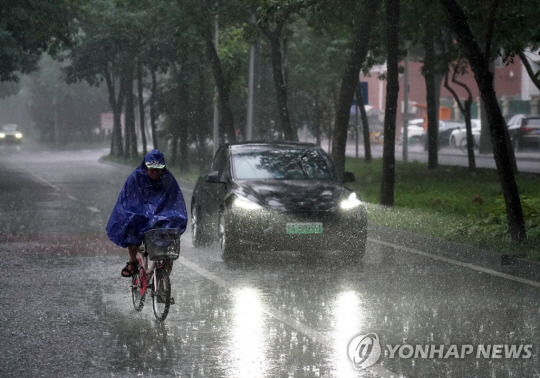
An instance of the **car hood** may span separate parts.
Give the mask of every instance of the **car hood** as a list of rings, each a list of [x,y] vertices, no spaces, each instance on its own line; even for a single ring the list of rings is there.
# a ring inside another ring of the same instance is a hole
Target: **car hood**
[[[339,181],[319,180],[251,180],[237,183],[237,187],[233,192],[237,195],[245,197],[256,202],[266,208],[289,212],[301,212],[328,211],[334,209],[342,199],[346,198],[350,192]]]

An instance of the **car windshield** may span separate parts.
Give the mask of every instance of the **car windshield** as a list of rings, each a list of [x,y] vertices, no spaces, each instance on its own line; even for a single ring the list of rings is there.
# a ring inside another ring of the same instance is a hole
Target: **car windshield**
[[[459,122],[445,122],[440,124],[440,130],[445,130],[451,128],[456,128],[463,127],[464,125],[463,123]]]
[[[6,132],[15,132],[17,129],[17,125],[9,124],[8,125],[4,125],[2,126],[2,130]]]
[[[325,158],[315,149],[262,149],[243,151],[233,151],[232,156],[232,162],[233,174],[235,178],[248,180],[255,179],[272,179],[293,180],[316,179],[328,180],[332,178],[331,170]]]

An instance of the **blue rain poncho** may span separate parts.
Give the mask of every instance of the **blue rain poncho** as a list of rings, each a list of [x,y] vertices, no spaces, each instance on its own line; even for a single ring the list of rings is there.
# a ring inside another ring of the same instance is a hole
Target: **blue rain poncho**
[[[163,154],[156,149],[146,155],[141,165],[134,170],[127,179],[120,193],[116,204],[109,219],[106,229],[109,239],[119,246],[138,245],[142,244],[142,234],[153,228],[177,228],[181,234],[185,231],[187,223],[187,214],[184,199],[178,183],[172,174],[165,168],[160,178],[154,181],[150,179],[145,163],[153,166],[157,162],[165,166],[165,160]]]

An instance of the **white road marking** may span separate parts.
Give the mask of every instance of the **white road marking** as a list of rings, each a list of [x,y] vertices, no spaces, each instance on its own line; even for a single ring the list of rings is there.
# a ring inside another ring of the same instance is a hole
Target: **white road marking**
[[[292,328],[306,335],[316,342],[333,349],[335,346],[333,339],[318,331],[294,319],[293,319],[279,311],[265,308],[263,312],[272,317],[282,322]],[[181,264],[192,270],[198,274],[213,282],[220,287],[228,291],[232,291],[235,287],[234,285],[224,280],[213,273],[203,268],[197,264],[189,260],[182,256],[180,256],[178,260]],[[379,365],[375,365],[365,370],[373,373],[380,377],[387,378],[396,377],[397,374]],[[345,351],[346,346],[344,346]]]
[[[71,195],[68,195],[68,198],[74,201],[78,201],[78,200],[75,196]]]
[[[521,283],[540,288],[540,282],[533,281],[497,271],[472,264],[433,254],[416,249],[402,246],[388,242],[383,241],[370,238],[368,238],[368,241],[378,244],[391,247],[432,259],[448,263],[454,265],[471,269],[480,272]]]
[[[42,182],[49,186],[57,191],[61,191],[59,187],[56,186],[40,176],[34,173],[30,170],[28,168],[24,167],[24,170],[30,174],[32,176]]]
[[[100,212],[100,210],[94,207],[91,206],[86,208],[90,209],[89,210],[95,213]]]

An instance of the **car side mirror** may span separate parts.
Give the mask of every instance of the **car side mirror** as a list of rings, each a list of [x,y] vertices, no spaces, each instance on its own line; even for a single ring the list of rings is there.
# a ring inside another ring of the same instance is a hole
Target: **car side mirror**
[[[222,181],[220,181],[220,176],[219,171],[213,171],[209,173],[208,174],[206,180],[206,181],[214,183],[218,183]]]
[[[355,182],[356,180],[354,173],[346,171],[343,174],[343,182],[346,183],[351,182]]]

